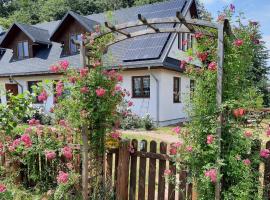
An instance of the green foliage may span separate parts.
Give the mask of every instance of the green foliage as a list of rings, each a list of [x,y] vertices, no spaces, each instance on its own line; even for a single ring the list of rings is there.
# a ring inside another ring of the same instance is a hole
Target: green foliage
[[[183,135],[186,144],[193,147],[193,152],[183,152],[181,156],[187,163],[197,184],[198,195],[200,200],[210,200],[215,198],[215,185],[205,174],[207,170],[221,168],[220,174],[217,174],[217,179],[222,181],[222,199],[230,200],[228,199],[244,200],[259,199],[258,192],[258,186],[259,174],[256,172],[260,161],[258,150],[254,151],[252,147],[257,143],[258,135],[254,132],[252,138],[245,137],[242,127],[242,118],[233,115],[234,110],[238,108],[250,109],[254,109],[262,107],[263,97],[259,90],[256,83],[250,79],[250,72],[254,65],[254,58],[258,55],[254,43],[250,36],[253,34],[254,28],[252,24],[246,25],[242,24],[240,17],[237,26],[234,30],[234,37],[225,36],[225,56],[224,67],[223,90],[223,103],[222,107],[217,107],[216,96],[216,91],[217,75],[216,70],[209,69],[209,63],[215,62],[217,53],[217,43],[215,38],[211,38],[204,36],[198,40],[197,51],[200,53],[208,52],[207,60],[203,61],[201,69],[197,69],[187,65],[187,73],[196,80],[196,85],[192,100],[192,107],[189,114],[193,117],[191,122],[188,126],[188,133]],[[218,119],[220,111],[223,111],[222,135],[221,144],[221,158],[219,159],[218,139],[216,133]],[[214,138],[213,143],[207,143],[207,137],[212,134]],[[226,16],[231,17],[233,13],[229,10],[225,10]],[[252,163],[247,166],[244,162],[245,159],[249,159]],[[237,39],[244,42],[240,45],[234,45]],[[199,56],[195,54],[194,57]]]
[[[142,118],[142,122],[143,126],[145,129],[146,130],[150,130],[154,129],[154,122],[150,115],[148,113],[146,116]]]
[[[5,132],[5,134],[10,135],[12,130],[17,126],[19,122],[22,122],[24,118],[30,115],[32,110],[31,106],[30,106],[32,102],[32,97],[27,93],[23,93],[25,94],[20,94],[16,96],[11,95],[13,94],[8,94],[8,104],[0,104],[0,126],[1,130]]]

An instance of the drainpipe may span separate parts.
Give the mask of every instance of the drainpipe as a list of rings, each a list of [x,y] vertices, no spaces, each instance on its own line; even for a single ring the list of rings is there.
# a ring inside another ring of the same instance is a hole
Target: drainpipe
[[[23,92],[23,87],[18,81],[14,79],[14,76],[13,78],[11,74],[9,78],[10,83],[15,82],[17,85],[18,83],[18,86],[20,87],[22,94]]]
[[[160,94],[159,96],[159,81],[155,75],[151,72],[150,67],[151,66],[148,66],[148,70],[150,74],[154,79],[155,80],[157,85],[156,90],[157,97],[156,110],[156,116],[157,126],[159,126],[159,100],[160,102],[159,98]]]

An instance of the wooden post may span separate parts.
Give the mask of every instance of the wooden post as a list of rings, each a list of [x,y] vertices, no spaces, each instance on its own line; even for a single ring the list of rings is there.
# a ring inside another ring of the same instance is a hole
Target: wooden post
[[[217,108],[220,109],[221,109],[222,103],[222,92],[223,74],[224,54],[224,23],[223,23],[219,25],[218,30],[218,60],[217,79],[217,94],[216,92]],[[216,132],[217,132],[218,150],[217,160],[216,160],[218,168],[217,171],[218,174],[220,174],[220,166],[219,168],[220,163],[221,149],[222,129],[222,123],[223,119],[222,112],[220,112],[217,123],[218,124]],[[215,200],[219,200],[222,198],[220,197],[221,191],[221,182],[220,180],[216,182],[215,187]]]
[[[88,164],[89,160],[88,155],[89,148],[88,139],[88,129],[87,125],[83,125],[81,135],[82,133],[82,147],[81,151],[82,155],[82,192],[83,200],[87,200],[89,199],[88,176]],[[80,41],[80,58],[81,66],[83,67],[87,66],[86,65],[85,46],[84,41]]]
[[[129,140],[125,140],[121,142],[119,150],[119,154],[118,169],[116,169],[118,172],[117,182],[116,189],[117,200],[127,200],[128,198],[128,192],[129,174],[129,161],[130,157],[129,146],[130,141]]]

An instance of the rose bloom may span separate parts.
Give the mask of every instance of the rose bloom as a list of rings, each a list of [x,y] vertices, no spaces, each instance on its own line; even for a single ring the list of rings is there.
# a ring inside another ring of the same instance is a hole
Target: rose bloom
[[[41,102],[43,102],[47,100],[48,96],[47,92],[44,90],[43,90],[38,97],[38,101]]]
[[[85,94],[89,93],[89,91],[88,87],[82,87],[80,90],[81,93]]]
[[[251,162],[249,159],[244,159],[246,160],[243,160],[244,165],[248,166],[249,164],[250,166]]]
[[[69,160],[72,159],[73,155],[72,154],[72,148],[67,146],[66,145],[63,149],[62,147],[62,153],[65,158]]]
[[[59,67],[55,65],[54,65],[50,67],[50,71],[54,73],[60,72],[59,71]]]
[[[248,138],[252,137],[253,133],[250,131],[245,131],[244,135],[246,135],[244,136]]]
[[[74,83],[73,84],[77,81],[77,77],[73,76],[68,78],[70,83]]]
[[[0,183],[0,193],[4,193],[6,190],[6,186],[5,185]]]
[[[186,67],[187,62],[185,60],[181,60],[180,63],[180,68],[183,69]]]
[[[201,39],[203,37],[203,33],[199,32],[200,33],[195,33],[195,38],[197,39]]]
[[[37,120],[33,118],[34,119],[29,120],[28,123],[30,126],[34,126],[39,124],[39,120]]]
[[[118,75],[117,78],[118,83],[119,82],[123,82],[123,76],[122,75]]]
[[[176,142],[171,145],[176,148],[177,148],[182,146],[183,144],[183,142],[181,140],[180,142]]]
[[[270,154],[270,151],[267,149],[262,149],[260,152],[260,156],[263,158],[268,158]]]
[[[170,155],[176,155],[177,153],[177,148],[173,147],[171,147],[169,151],[170,153]]]
[[[60,184],[64,184],[68,182],[69,174],[62,171],[59,171],[59,173],[57,177],[57,183]]]
[[[106,90],[102,88],[98,88],[97,90],[96,88],[96,93],[98,97],[101,97],[105,95],[106,91]]]
[[[59,64],[60,64],[60,68],[65,71],[66,71],[69,65],[69,62],[65,60],[64,61],[60,61]]]
[[[115,91],[117,91],[117,92],[122,90],[121,86],[120,85],[116,85],[115,87]]]
[[[31,147],[32,146],[32,142],[30,137],[29,134],[25,134],[27,133],[23,134],[21,137],[21,141],[25,144],[26,147]]]
[[[188,152],[192,152],[193,151],[193,147],[191,146],[187,146],[186,149]]]
[[[58,97],[62,95],[64,89],[64,85],[63,82],[59,81],[58,83],[57,81],[56,88],[56,96]]]
[[[111,133],[111,137],[114,139],[119,139],[121,137],[121,133],[117,131]]]
[[[129,101],[128,104],[129,107],[133,106],[133,102],[131,101]]]
[[[207,144],[212,144],[214,140],[214,136],[212,135],[208,135],[207,138]]]
[[[81,68],[80,71],[80,76],[83,77],[87,76],[88,72],[88,68],[84,67],[86,68]]]
[[[270,128],[266,131],[266,134],[269,138],[270,134]]]
[[[207,61],[206,60],[208,56],[208,53],[206,52],[202,52],[204,53],[197,53],[197,57],[201,60],[201,62]]]
[[[233,44],[237,47],[239,47],[243,45],[243,40],[239,39],[236,39]]]
[[[212,62],[208,65],[208,69],[212,71],[216,71],[217,67],[217,63],[216,62]]]
[[[215,169],[209,169],[211,170],[207,170],[205,173],[205,176],[209,178],[210,178],[211,182],[214,183],[216,182],[217,178],[217,170]]]
[[[47,159],[48,160],[52,160],[56,158],[56,153],[53,151],[45,151],[45,155]]]
[[[179,134],[181,130],[182,129],[178,126],[176,127],[175,127],[171,130],[177,134]]]
[[[241,117],[245,114],[245,110],[243,108],[240,108],[233,110],[233,115],[237,118]]]
[[[171,173],[172,173],[170,169],[166,169],[165,171],[164,169],[164,175],[167,176],[171,175]]]

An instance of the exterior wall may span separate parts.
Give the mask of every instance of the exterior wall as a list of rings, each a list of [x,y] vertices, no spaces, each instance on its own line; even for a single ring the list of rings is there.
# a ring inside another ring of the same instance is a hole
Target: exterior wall
[[[122,86],[124,88],[131,92],[132,92],[132,76],[141,76],[150,75],[150,98],[131,98],[131,101],[135,104],[132,108],[133,112],[140,116],[144,116],[149,113],[155,122],[158,117],[159,125],[162,126],[172,124],[182,121],[186,121],[188,117],[186,110],[186,107],[188,104],[190,92],[190,79],[186,76],[179,72],[163,69],[159,69],[151,69],[151,74],[148,69],[142,70],[128,70],[122,72],[124,80]],[[173,77],[180,77],[181,83],[181,103],[173,103]],[[153,75],[158,79],[159,85],[159,91],[157,92],[157,83]],[[157,96],[159,92],[159,108],[157,108],[158,101]],[[157,117],[158,111],[159,115]]]
[[[143,70],[127,70],[122,72],[123,78],[123,82],[121,86],[131,93],[131,97],[132,95],[132,77],[135,76],[150,76],[150,98],[134,98],[128,97],[134,104],[134,106],[132,106],[132,112],[133,112],[142,117],[148,114],[152,117],[155,122],[157,118],[157,91],[156,89],[157,85],[155,79],[150,75],[149,70],[145,69]],[[162,77],[161,76],[161,70],[155,69],[150,71],[158,78]]]
[[[19,93],[21,93],[28,90],[28,81],[41,81],[44,83],[45,80],[59,80],[60,76],[54,75],[50,76],[38,76],[20,77],[14,78],[18,83],[18,87]],[[6,97],[5,84],[10,82],[8,78],[1,78],[0,81],[1,97],[1,101],[2,103],[6,103]],[[49,112],[51,107],[53,106],[53,97],[54,96],[50,95],[47,100],[46,103],[42,104],[36,104],[33,106],[38,107],[42,107],[44,106],[46,112]],[[51,86],[51,93],[53,90],[53,86]],[[14,80],[13,83],[15,83]]]
[[[179,72],[167,70],[163,69],[161,74],[160,87],[160,126],[176,123],[181,121],[185,121],[189,118],[188,117],[187,111],[190,93],[190,79],[186,76]],[[180,86],[181,98],[181,102],[179,103],[174,103],[173,100],[173,78],[175,77],[180,77],[181,82]]]

